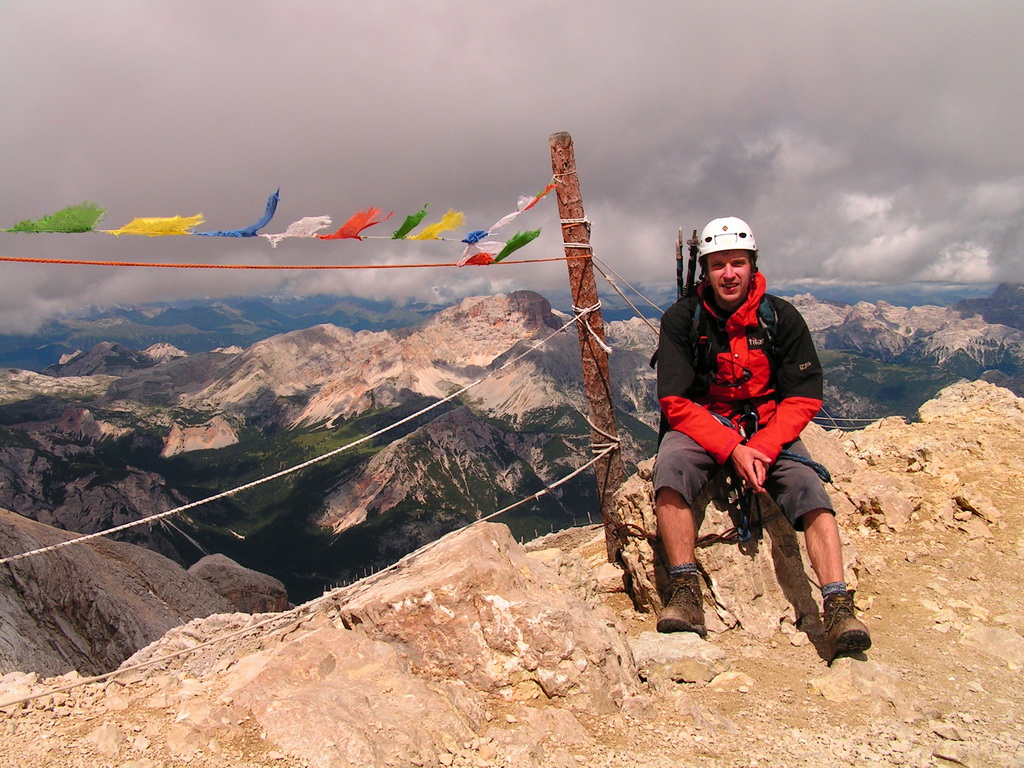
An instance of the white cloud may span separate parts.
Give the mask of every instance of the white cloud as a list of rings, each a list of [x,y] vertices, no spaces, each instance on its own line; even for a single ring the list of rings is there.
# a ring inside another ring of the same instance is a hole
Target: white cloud
[[[996,219],[1018,215],[1024,212],[1024,178],[1019,177],[1010,179],[999,179],[981,183],[970,194],[968,202],[971,211],[981,216],[992,219]]]
[[[941,250],[937,259],[928,265],[921,276],[922,280],[971,283],[978,282],[989,282],[996,279],[996,270],[990,260],[991,255],[988,250],[975,244],[966,243]]]
[[[843,195],[839,205],[840,212],[844,219],[853,223],[859,223],[871,219],[875,219],[886,216],[892,211],[895,199],[891,196],[870,195],[853,193]]]
[[[921,265],[926,258],[925,254],[944,238],[945,227],[939,224],[927,227],[890,221],[888,230],[842,249],[823,264],[823,272],[828,276],[848,279],[853,281],[874,280],[910,280],[933,279],[924,277],[923,272],[928,267]]]

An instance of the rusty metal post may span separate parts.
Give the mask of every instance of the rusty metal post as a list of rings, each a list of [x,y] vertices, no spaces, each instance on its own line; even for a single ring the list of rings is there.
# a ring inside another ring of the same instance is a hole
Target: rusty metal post
[[[557,183],[556,192],[573,303],[577,311],[597,307],[577,323],[577,327],[582,360],[584,384],[589,405],[590,421],[596,429],[591,432],[592,445],[607,444],[610,436],[617,439],[617,430],[608,365],[608,356],[602,344],[605,337],[603,319],[600,311],[589,242],[590,230],[584,211],[571,136],[565,132],[552,134],[549,139],[554,177]],[[601,516],[605,529],[606,548],[609,561],[614,563],[621,548],[622,534],[618,529],[618,518],[614,506],[614,494],[624,480],[624,471],[620,451],[615,450],[595,465]]]

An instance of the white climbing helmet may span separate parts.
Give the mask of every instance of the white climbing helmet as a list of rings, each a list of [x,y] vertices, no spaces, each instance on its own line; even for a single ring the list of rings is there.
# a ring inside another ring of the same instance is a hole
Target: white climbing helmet
[[[757,249],[753,234],[748,224],[744,221],[735,217],[715,218],[705,226],[701,234],[699,242],[699,253],[702,258],[715,252],[737,249],[749,250],[756,253]]]

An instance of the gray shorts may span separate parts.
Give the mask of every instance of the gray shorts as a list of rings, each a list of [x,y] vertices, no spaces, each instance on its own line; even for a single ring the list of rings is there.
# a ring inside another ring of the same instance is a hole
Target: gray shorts
[[[655,496],[662,488],[669,487],[680,493],[687,504],[692,503],[719,465],[699,444],[687,435],[673,430],[665,435],[659,448],[654,473]],[[780,458],[769,469],[764,487],[797,531],[803,528],[799,517],[818,508],[833,511],[832,503],[817,473],[807,465],[791,459]],[[799,439],[784,447],[789,451],[809,458],[809,453]]]

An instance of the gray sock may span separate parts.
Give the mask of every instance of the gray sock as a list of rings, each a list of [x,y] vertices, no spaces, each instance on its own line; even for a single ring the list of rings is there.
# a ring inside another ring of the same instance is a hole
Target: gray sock
[[[823,599],[831,595],[843,595],[847,594],[848,589],[845,581],[836,581],[821,586],[821,594]]]
[[[690,562],[669,566],[669,574],[672,579],[679,578],[692,574],[698,573],[698,567],[696,562]]]

